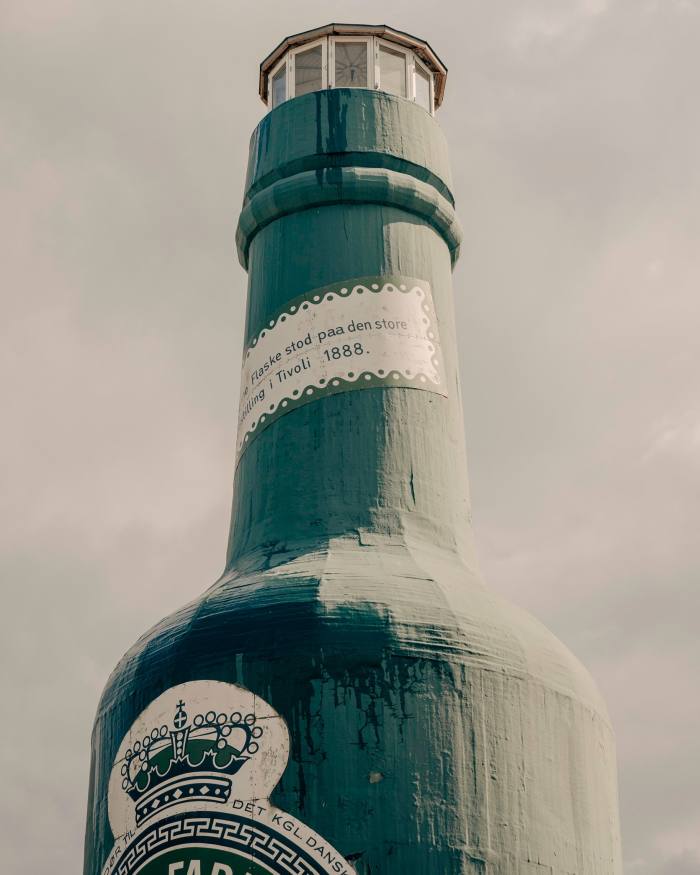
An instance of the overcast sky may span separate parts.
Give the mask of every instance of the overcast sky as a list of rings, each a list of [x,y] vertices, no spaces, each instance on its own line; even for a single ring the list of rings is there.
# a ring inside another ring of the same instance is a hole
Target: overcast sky
[[[391,24],[428,39],[450,68],[441,120],[450,144],[458,209],[467,234],[455,286],[476,536],[487,582],[540,617],[585,661],[605,693],[617,734],[626,875],[700,874],[699,574],[700,570],[700,342],[700,0],[463,0],[459,2],[236,2],[232,0],[3,0],[0,4],[0,379],[2,398],[0,513],[3,705],[0,833],[5,871],[45,875],[80,871],[91,724],[100,691],[113,665],[142,631],[209,585],[222,569],[229,515],[245,282],[233,245],[250,132],[264,111],[257,94],[257,63],[284,35],[335,20]]]

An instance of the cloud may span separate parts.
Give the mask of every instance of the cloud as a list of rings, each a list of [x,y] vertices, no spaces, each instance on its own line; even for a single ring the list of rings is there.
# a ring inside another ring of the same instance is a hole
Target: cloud
[[[0,642],[5,700],[18,715],[3,746],[2,835],[5,866],[38,873],[75,870],[81,855],[90,725],[100,689],[119,656],[145,628],[204,589],[221,571],[228,520],[246,278],[235,262],[233,236],[250,132],[263,112],[257,96],[257,63],[280,38],[333,16],[310,0],[294,6],[156,1],[137,7],[115,2],[11,3],[3,4],[0,34],[0,234],[3,240],[3,318],[0,322],[0,390],[3,396],[3,487],[0,491],[0,566],[6,598]],[[590,666],[608,700],[618,738],[625,855],[633,875],[698,873],[700,749],[697,734],[699,515],[697,348],[700,207],[697,4],[688,0],[573,0],[447,4],[428,21],[423,3],[390,1],[386,22],[427,37],[451,68],[440,122],[447,134],[466,244],[454,281],[477,540],[488,584],[541,617]],[[364,1],[338,7],[338,19],[376,20],[376,7]]]
[[[520,6],[519,12],[514,17],[509,29],[509,41],[517,51],[532,48],[546,48],[548,44],[565,39],[580,39],[595,23],[595,19],[607,13],[614,0],[568,0],[564,3],[553,0],[541,0]]]
[[[629,864],[627,868],[629,875],[700,875],[700,856],[691,851],[684,851],[679,854],[674,854],[649,862],[640,861]]]

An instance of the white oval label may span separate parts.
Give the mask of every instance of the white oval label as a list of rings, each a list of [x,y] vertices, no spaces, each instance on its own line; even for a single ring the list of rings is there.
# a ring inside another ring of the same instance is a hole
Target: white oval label
[[[269,797],[282,775],[289,757],[289,734],[285,721],[269,704],[243,687],[219,681],[201,680],[183,683],[164,692],[141,713],[119,746],[110,777],[108,796],[108,815],[115,842],[101,875],[278,875],[356,875],[350,864],[324,839],[299,820],[270,804]]]

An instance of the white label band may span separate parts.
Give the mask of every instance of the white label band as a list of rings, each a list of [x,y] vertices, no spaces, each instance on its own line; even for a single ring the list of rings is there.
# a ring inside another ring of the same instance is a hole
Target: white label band
[[[330,394],[358,389],[392,386],[416,388],[447,396],[447,391],[438,330],[430,286],[426,281],[395,277],[382,277],[348,281],[313,292],[289,302],[250,343],[243,356],[238,426],[237,449],[240,454],[255,436],[278,417],[301,405]]]

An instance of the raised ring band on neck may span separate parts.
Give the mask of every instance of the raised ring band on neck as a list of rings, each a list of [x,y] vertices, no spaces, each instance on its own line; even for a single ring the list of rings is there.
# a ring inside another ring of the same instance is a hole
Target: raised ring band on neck
[[[239,262],[247,270],[249,249],[253,239],[258,232],[277,219],[296,212],[317,207],[343,203],[360,203],[386,205],[401,209],[423,219],[441,235],[448,247],[453,265],[457,260],[462,237],[461,227],[452,204],[433,186],[408,174],[384,168],[356,167],[328,167],[317,170],[303,172],[277,181],[255,194],[242,210],[236,234]]]

